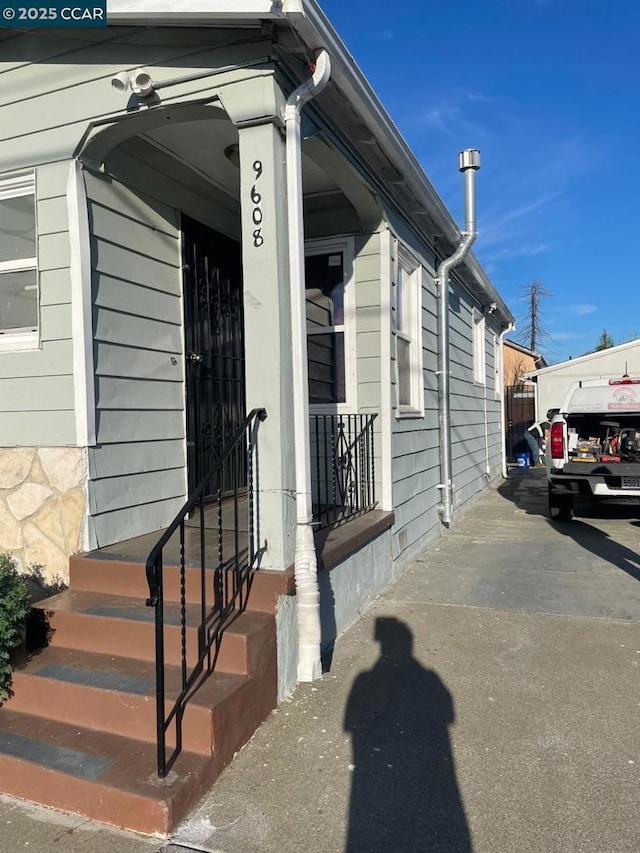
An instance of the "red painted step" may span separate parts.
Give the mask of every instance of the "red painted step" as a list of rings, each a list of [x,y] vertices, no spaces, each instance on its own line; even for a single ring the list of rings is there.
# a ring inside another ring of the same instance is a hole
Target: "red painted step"
[[[153,744],[24,714],[4,708],[0,714],[0,785],[4,793],[140,832],[167,834],[201,796],[221,769],[215,756],[198,755],[185,751],[181,752],[166,779],[160,780],[156,774],[156,750]]]
[[[142,603],[148,598],[149,591],[143,564],[124,559],[120,560],[99,551],[83,555],[77,555],[70,558],[70,586],[75,591],[86,591],[135,598]],[[249,611],[275,612],[278,596],[289,594],[294,588],[293,573],[292,569],[285,571],[256,570],[243,590],[243,603]],[[180,572],[178,566],[167,562],[164,567],[163,578],[165,601],[179,602],[181,593]],[[186,599],[189,603],[200,602],[201,588],[201,573],[199,567],[187,566],[185,575]],[[205,584],[209,599],[213,598],[213,569],[207,567]],[[231,572],[227,572],[228,583],[232,583]]]
[[[130,657],[150,661],[155,659],[155,612],[138,599],[87,592],[69,590],[35,604],[35,608],[43,612],[47,633],[57,646],[117,656]],[[247,674],[251,671],[250,638],[268,630],[272,617],[262,613],[243,612],[232,616],[224,625],[217,650],[216,671]],[[182,640],[180,605],[168,603],[165,607],[165,655],[167,663],[177,665],[181,662]],[[186,648],[189,664],[195,664],[198,656],[198,627],[201,621],[200,607],[189,604],[186,609]],[[214,617],[207,627],[211,632],[220,628],[219,623]]]
[[[156,717],[155,666],[152,662],[55,647],[43,649],[14,670],[13,685],[14,696],[6,703],[8,709],[70,724],[156,743]],[[193,686],[180,725],[183,748],[208,755],[224,739],[233,742],[235,748],[244,741],[247,730],[256,721],[252,708],[254,687],[249,676],[230,673],[204,673]],[[168,714],[182,688],[180,667],[168,667],[165,672],[166,710]],[[168,744],[175,745],[175,729],[173,725],[168,732]],[[221,731],[220,717],[224,717],[224,731]],[[226,713],[231,706],[233,713]]]
[[[12,698],[0,708],[0,791],[140,832],[167,834],[197,801],[276,705],[277,671],[275,601],[286,586],[276,572],[266,573],[255,611],[234,612],[223,621],[211,615],[206,630],[219,633],[204,671],[193,685],[180,724],[180,750],[165,780],[158,779],[156,761],[155,610],[145,606],[146,586],[143,564],[77,559],[70,590],[38,603],[33,609],[39,637],[49,645],[16,661]],[[165,601],[166,709],[170,710],[182,686],[181,659],[183,640],[179,603]],[[189,666],[197,661],[201,607],[189,603],[184,634]],[[177,740],[174,722],[167,731],[167,752],[170,756]],[[179,572],[174,567],[165,574],[174,584]]]

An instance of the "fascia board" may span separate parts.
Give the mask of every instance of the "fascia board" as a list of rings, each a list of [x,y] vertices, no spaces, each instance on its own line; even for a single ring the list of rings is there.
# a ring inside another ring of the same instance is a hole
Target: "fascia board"
[[[179,5],[173,0],[107,0],[107,11],[109,23],[145,22],[146,18],[149,25],[175,25],[188,24],[193,21],[218,21],[284,19],[283,3],[270,0],[180,0]]]
[[[540,358],[541,354],[526,347],[517,343],[517,342],[507,339],[503,341],[505,347],[509,347],[523,354],[528,355],[534,358]]]

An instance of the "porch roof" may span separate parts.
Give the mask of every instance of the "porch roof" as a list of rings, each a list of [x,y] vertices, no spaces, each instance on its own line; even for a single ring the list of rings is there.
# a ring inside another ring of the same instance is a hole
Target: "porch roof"
[[[361,134],[351,135],[351,141],[365,161],[371,161],[375,142],[378,150],[376,179],[384,193],[398,208],[422,237],[432,244],[437,238],[439,254],[446,257],[454,250],[460,240],[460,229],[360,69],[316,0],[182,0],[178,7],[174,0],[109,0],[108,19],[110,24],[162,26],[247,26],[269,20],[278,26],[291,27],[311,52],[326,48],[332,59],[332,79],[342,96],[332,101],[338,106],[346,98],[362,123]],[[455,274],[480,301],[497,303],[496,313],[504,325],[514,322],[514,318],[475,256],[471,251]]]

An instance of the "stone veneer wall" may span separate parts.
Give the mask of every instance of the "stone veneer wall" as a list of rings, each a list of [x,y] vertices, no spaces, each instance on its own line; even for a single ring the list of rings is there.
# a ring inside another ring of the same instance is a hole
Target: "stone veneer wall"
[[[46,582],[67,582],[69,576],[68,557],[81,549],[86,500],[84,490],[86,475],[85,453],[81,448],[0,448],[0,551],[12,553],[23,572],[40,571]]]

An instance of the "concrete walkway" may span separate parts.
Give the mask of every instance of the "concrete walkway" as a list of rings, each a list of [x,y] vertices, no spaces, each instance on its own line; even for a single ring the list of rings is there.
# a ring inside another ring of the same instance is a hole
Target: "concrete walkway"
[[[80,851],[179,851],[187,848],[229,853],[410,853],[514,853],[636,853],[640,847],[640,576],[636,514],[621,509],[589,515],[563,526],[546,520],[544,471],[517,472],[498,491],[490,491],[453,530],[439,540],[387,591],[338,642],[328,674],[317,684],[303,686],[269,718],[169,844],[138,838],[6,800],[0,801],[5,849]]]

